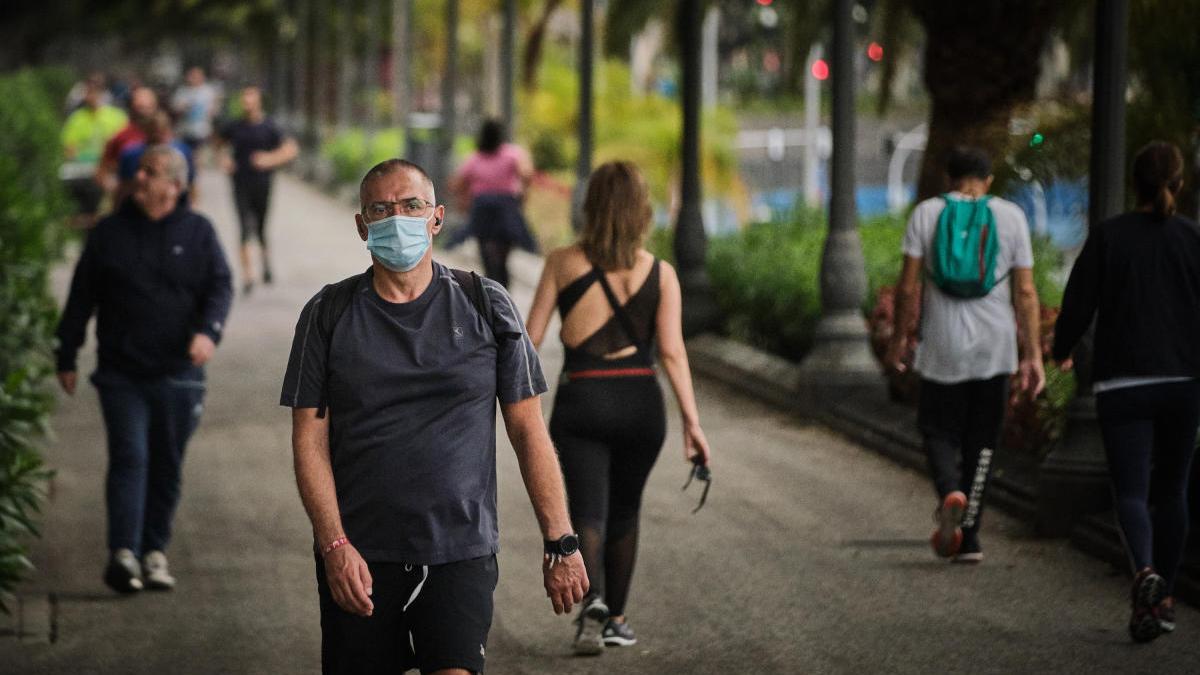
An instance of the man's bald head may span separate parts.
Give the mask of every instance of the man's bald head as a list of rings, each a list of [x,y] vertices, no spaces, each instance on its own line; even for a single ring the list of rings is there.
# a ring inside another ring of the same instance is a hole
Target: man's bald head
[[[381,162],[370,169],[365,175],[360,183],[360,205],[364,210],[366,206],[367,190],[371,183],[378,179],[392,174],[399,171],[406,171],[418,177],[428,190],[428,200],[432,203],[436,203],[435,191],[433,182],[426,171],[419,165],[404,159],[395,158]]]

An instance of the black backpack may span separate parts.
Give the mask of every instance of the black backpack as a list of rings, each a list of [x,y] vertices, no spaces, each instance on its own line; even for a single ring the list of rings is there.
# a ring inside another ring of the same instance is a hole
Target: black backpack
[[[335,283],[326,285],[318,295],[315,308],[317,329],[324,339],[326,372],[328,367],[332,338],[335,327],[371,270],[357,274]],[[481,277],[473,271],[467,271],[449,267],[451,273],[495,335],[491,302],[483,286]],[[328,400],[328,374],[326,374],[317,411],[317,417],[323,419],[326,415]]]

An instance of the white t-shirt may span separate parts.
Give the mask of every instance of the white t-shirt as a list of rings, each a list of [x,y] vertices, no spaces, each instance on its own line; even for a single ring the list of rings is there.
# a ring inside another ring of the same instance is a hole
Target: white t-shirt
[[[930,279],[924,286],[919,339],[914,367],[924,378],[945,384],[950,384],[1014,373],[1018,365],[1016,321],[1008,276],[1013,268],[1033,268],[1033,258],[1028,223],[1021,209],[1011,202],[992,196],[988,204],[995,218],[999,246],[995,269],[998,282],[986,296],[969,300],[944,294]],[[930,269],[929,256],[939,217],[946,201],[940,196],[923,201],[915,207],[909,219],[902,245],[904,255],[925,260],[926,271]],[[955,199],[971,199],[967,195],[951,192]]]
[[[197,86],[184,86],[177,90],[171,104],[180,115],[179,124],[179,133],[186,137],[201,139],[205,139],[212,134],[212,125],[211,121],[217,101],[218,95],[214,86],[205,82]]]

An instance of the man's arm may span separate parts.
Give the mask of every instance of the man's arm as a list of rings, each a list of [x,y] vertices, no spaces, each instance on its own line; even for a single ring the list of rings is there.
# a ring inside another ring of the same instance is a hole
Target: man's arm
[[[900,278],[896,289],[894,303],[894,326],[884,366],[903,372],[908,367],[904,362],[909,349],[909,336],[915,332],[920,316],[921,279],[923,258],[905,255]]]
[[[316,408],[294,408],[292,440],[296,478],[301,499],[312,525],[318,552],[323,553],[328,584],[335,602],[344,610],[362,616],[371,616],[374,604],[370,600],[372,579],[366,563],[351,542],[324,553],[327,546],[345,536],[338,505],[329,449],[329,419],[316,417]]]
[[[275,150],[254,152],[251,156],[251,162],[255,168],[261,171],[271,170],[281,167],[294,159],[299,154],[299,147],[295,140],[288,136]]]
[[[99,266],[95,260],[100,237],[104,235],[98,230],[92,230],[88,236],[74,272],[68,297],[56,331],[58,342],[56,353],[57,375],[61,386],[68,395],[74,395],[77,379],[76,367],[78,350],[85,340],[87,326],[98,302],[97,295],[101,281],[98,274]]]
[[[1031,268],[1012,268],[1012,299],[1018,322],[1018,333],[1022,340],[1021,351],[1022,356],[1019,368],[1022,389],[1030,394],[1031,398],[1037,396],[1045,386],[1045,375],[1042,360],[1040,340],[1040,305]]]
[[[555,540],[573,531],[567,510],[561,470],[551,441],[543,420],[539,396],[533,396],[517,402],[501,405],[507,433],[516,453],[523,479],[544,539]],[[548,562],[543,565],[545,588],[557,614],[571,611],[573,604],[581,602],[590,586],[580,553],[576,553],[551,566]]]

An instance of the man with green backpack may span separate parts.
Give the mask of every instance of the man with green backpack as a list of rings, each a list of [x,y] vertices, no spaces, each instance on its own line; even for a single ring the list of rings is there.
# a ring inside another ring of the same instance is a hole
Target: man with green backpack
[[[915,343],[915,357],[910,365],[922,377],[917,417],[939,501],[931,543],[937,555],[957,562],[978,564],[983,558],[978,535],[983,499],[1006,408],[1010,376],[1019,372],[1019,387],[1033,397],[1043,389],[1045,378],[1040,352],[1039,303],[1032,276],[1033,258],[1028,225],[1022,210],[1012,202],[986,194],[993,180],[989,157],[978,148],[958,147],[951,151],[946,167],[951,191],[917,204],[910,217],[903,242],[904,263],[896,296],[896,321],[886,360],[888,366],[902,372],[909,368],[908,354]]]

